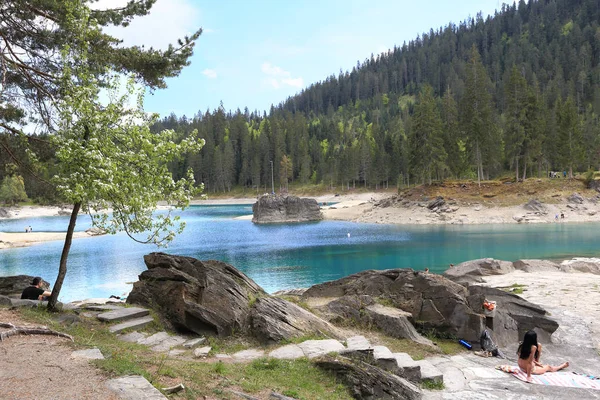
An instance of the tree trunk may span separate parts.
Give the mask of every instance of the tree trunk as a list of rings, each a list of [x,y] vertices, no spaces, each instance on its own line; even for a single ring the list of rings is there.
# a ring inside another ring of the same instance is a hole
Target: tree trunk
[[[519,178],[519,163],[518,156],[516,156],[515,159],[515,165],[516,181],[518,184]]]
[[[48,309],[55,310],[57,301],[67,270],[67,260],[71,245],[77,217],[81,206],[81,201],[74,204],[69,223],[61,256],[59,267],[59,272],[53,287],[52,293],[48,302]]]

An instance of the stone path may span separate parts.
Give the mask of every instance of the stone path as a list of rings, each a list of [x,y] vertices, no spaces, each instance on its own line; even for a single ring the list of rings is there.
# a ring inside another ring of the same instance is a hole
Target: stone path
[[[232,354],[216,354],[213,359],[235,362],[246,362],[265,357],[284,359],[312,358],[331,353],[347,354],[354,352],[371,355],[376,365],[412,382],[417,383],[427,381],[445,384],[442,391],[423,390],[423,398],[432,400],[451,399],[478,399],[487,400],[506,399],[510,400],[575,398],[579,400],[600,399],[600,391],[527,384],[493,368],[499,364],[516,364],[515,348],[505,351],[509,358],[505,360],[497,358],[482,358],[470,353],[452,356],[442,356],[415,361],[407,353],[394,353],[384,346],[374,346],[363,336],[349,337],[344,343],[333,339],[321,340],[310,340],[297,344],[290,344],[278,347],[267,352],[261,349],[248,349]],[[571,361],[572,369],[578,372],[599,375],[600,355],[591,356],[594,346],[589,328],[581,317],[559,310],[548,309],[561,325],[552,338],[553,342],[544,345],[544,361],[555,364],[567,359]],[[208,346],[200,347],[207,340],[201,337],[191,338],[160,332],[152,334],[134,331],[124,334],[112,328],[140,320],[140,310],[122,311],[115,308],[121,306],[109,305],[92,308],[88,306],[87,310],[98,312],[108,324],[111,314],[119,323],[110,327],[120,340],[146,345],[153,351],[165,353],[170,357],[198,358],[198,362],[209,362],[208,357],[212,349]],[[113,379],[106,384],[122,399],[166,399],[163,395],[141,376]],[[72,356],[93,359],[104,358],[98,349],[74,351]],[[152,321],[151,316],[142,317]]]

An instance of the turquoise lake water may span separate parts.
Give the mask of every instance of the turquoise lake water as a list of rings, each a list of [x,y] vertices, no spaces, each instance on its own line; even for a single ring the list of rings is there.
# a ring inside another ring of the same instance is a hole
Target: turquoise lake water
[[[575,256],[600,257],[598,238],[599,223],[578,224],[566,223],[523,225],[463,225],[431,226],[362,224],[334,221],[298,224],[256,225],[247,220],[236,220],[232,217],[251,214],[251,206],[192,206],[180,215],[187,223],[186,229],[166,250],[135,243],[124,234],[78,239],[74,239],[69,259],[67,276],[61,292],[60,301],[69,301],[92,297],[105,297],[127,293],[145,267],[142,256],[156,250],[203,259],[217,259],[231,264],[245,273],[269,292],[284,289],[310,286],[314,284],[343,277],[367,269],[412,268],[421,270],[428,266],[432,272],[442,272],[451,264],[486,257],[513,261],[524,258],[567,259]],[[0,276],[24,274],[41,276],[52,284],[55,280],[63,242],[57,241],[24,248],[0,250]],[[46,217],[0,221],[0,232],[23,232],[25,226],[31,225],[35,231],[65,231],[69,217]],[[89,217],[80,215],[76,230],[81,231],[90,227]]]

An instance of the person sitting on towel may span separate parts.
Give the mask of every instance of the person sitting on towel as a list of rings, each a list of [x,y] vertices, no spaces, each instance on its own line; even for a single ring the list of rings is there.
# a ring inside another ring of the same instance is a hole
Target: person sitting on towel
[[[534,330],[530,330],[525,334],[524,339],[518,348],[517,353],[519,357],[518,364],[522,371],[527,373],[527,381],[531,383],[531,375],[540,375],[549,372],[556,372],[569,366],[569,362],[565,362],[558,366],[544,365],[540,362],[542,346],[537,340],[537,334]]]

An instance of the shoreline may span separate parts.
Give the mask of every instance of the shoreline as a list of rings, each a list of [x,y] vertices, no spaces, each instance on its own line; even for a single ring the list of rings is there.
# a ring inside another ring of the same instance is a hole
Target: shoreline
[[[418,202],[405,201],[387,192],[367,192],[337,195],[331,194],[313,197],[321,207],[324,219],[362,223],[405,225],[447,225],[518,224],[553,223],[600,223],[600,206],[587,200],[580,204],[559,203],[555,204],[543,204],[543,212],[527,210],[524,205],[510,206],[495,206],[491,207],[477,203],[467,204],[460,204],[450,201],[443,206],[430,209],[427,201]],[[0,232],[0,249],[28,246],[44,242],[64,239],[65,232]],[[64,216],[70,214],[70,209],[56,206],[23,206],[0,208],[0,221],[7,219],[23,219],[37,217]],[[192,200],[189,205],[251,205],[256,202],[256,198],[231,198],[208,200]],[[73,238],[79,238],[93,236],[84,232],[77,232]],[[250,220],[252,215],[235,218]]]

